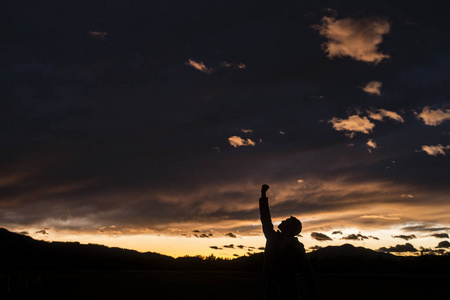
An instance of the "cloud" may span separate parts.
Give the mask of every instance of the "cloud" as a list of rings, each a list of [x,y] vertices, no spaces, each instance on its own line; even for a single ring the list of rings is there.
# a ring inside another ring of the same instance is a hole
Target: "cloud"
[[[242,128],[240,131],[244,133],[253,133],[253,130],[251,129],[246,129]]]
[[[425,248],[421,246],[419,246],[421,254],[425,253],[435,255],[437,254],[442,255],[442,254],[446,252],[445,251],[444,249],[437,249]]]
[[[376,95],[381,95],[381,92],[382,82],[376,81],[370,81],[363,87],[361,87],[363,91],[364,91],[369,94]]]
[[[389,118],[399,122],[404,123],[404,119],[398,113],[391,111],[390,111],[383,109],[380,109],[376,110],[368,111],[368,117],[374,120],[383,121],[385,117],[386,118]]]
[[[377,144],[373,139],[369,139],[366,144],[368,147],[368,151],[371,152],[373,151],[370,149],[377,149]]]
[[[303,183],[305,181],[303,179],[299,179],[298,178],[297,183]]]
[[[396,235],[391,237],[396,238],[398,238],[406,240],[414,239],[417,237],[413,234],[409,235]]]
[[[421,113],[417,114],[418,118],[422,119],[425,124],[431,126],[435,126],[439,125],[445,121],[450,120],[450,109],[443,110],[439,109],[433,110],[428,106],[427,106],[425,107],[424,107]]]
[[[333,231],[332,233],[333,235],[336,234],[343,234],[342,231]]]
[[[226,248],[230,248],[234,249],[234,245],[232,244],[228,245],[225,245],[222,247]]]
[[[434,237],[437,238],[449,238],[449,235],[446,233],[438,233],[430,235]]]
[[[193,60],[189,59],[185,64],[194,68],[204,73],[209,74],[214,70],[211,68],[207,68],[203,62],[197,62]]]
[[[38,234],[47,235],[49,235],[49,234],[47,230],[48,229],[43,229],[35,232]]]
[[[246,67],[246,65],[242,63],[231,63],[224,61],[220,63],[221,66],[225,68],[230,68],[241,69],[245,69]]]
[[[228,138],[228,140],[231,146],[235,147],[246,146],[255,146],[256,144],[253,140],[249,139],[246,139],[246,140],[238,136],[232,136]]]
[[[246,246],[243,245],[238,245],[235,247],[242,249]]]
[[[317,240],[319,241],[323,241],[332,240],[331,238],[326,235],[322,233],[316,232],[312,232],[311,235],[312,238]]]
[[[216,250],[222,250],[222,248],[215,246],[209,246],[209,248]]]
[[[407,243],[403,245],[397,244],[396,246],[392,246],[388,248],[384,247],[378,249],[378,251],[383,252],[398,252],[396,253],[405,252],[417,252],[418,250],[414,248],[413,244]]]
[[[364,216],[360,216],[360,218],[367,219],[375,219],[392,220],[401,220],[399,219],[401,218],[392,216],[378,215],[362,215]]]
[[[207,234],[203,233],[199,235],[195,234],[194,235],[195,237],[200,238],[208,238],[213,236],[213,234],[211,233]]]
[[[317,250],[323,248],[323,247],[318,245],[315,245],[310,247],[308,248],[312,250]]]
[[[448,241],[444,241],[440,242],[436,248],[450,248],[450,242]]]
[[[347,18],[338,20],[333,17],[322,17],[322,24],[313,26],[313,28],[317,29],[322,36],[326,37],[329,40],[321,45],[329,58],[348,56],[356,60],[371,63],[377,64],[383,60],[391,56],[379,52],[378,45],[383,41],[383,35],[389,33],[390,29],[390,25],[387,20],[380,18],[365,18],[357,19]]]
[[[231,232],[227,233],[224,235],[232,238],[237,238],[237,236]]]
[[[402,227],[402,230],[409,231],[419,231],[432,232],[436,231],[449,230],[450,228],[450,227],[434,227],[427,225],[412,225],[408,226]]]
[[[365,239],[368,239],[368,237],[363,235],[359,233],[357,234],[351,234],[345,237],[340,238],[346,240],[361,240],[361,241]]]
[[[361,117],[358,115],[353,115],[345,119],[334,117],[327,122],[332,123],[333,128],[338,131],[363,132],[361,133],[369,134],[374,128],[375,124],[370,122],[370,120],[366,117]]]
[[[108,34],[107,32],[93,31],[89,31],[88,33],[92,36],[99,39],[105,39]]]
[[[435,146],[422,145],[422,149],[416,151],[420,152],[422,151],[427,153],[428,155],[433,156],[442,155],[446,156],[446,151],[449,150],[450,150],[450,145],[442,146],[444,145],[439,144]]]

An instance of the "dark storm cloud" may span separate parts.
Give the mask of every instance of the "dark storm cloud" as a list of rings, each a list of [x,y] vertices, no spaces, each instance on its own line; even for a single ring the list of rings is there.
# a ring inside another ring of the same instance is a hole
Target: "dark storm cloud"
[[[430,235],[437,238],[449,238],[449,235],[446,233],[437,233],[435,234]]]
[[[227,233],[224,235],[232,238],[236,238],[237,236],[231,232]]]
[[[443,242],[439,242],[439,244],[435,247],[438,248],[450,248],[450,242],[448,241],[441,241]]]
[[[359,233],[357,234],[350,234],[347,236],[341,238],[341,239],[348,240],[361,240],[361,241],[365,239],[368,239],[368,237],[363,235]]]
[[[398,252],[396,253],[405,252],[416,252],[419,250],[415,249],[413,245],[409,243],[405,243],[404,245],[398,244],[396,246],[392,246],[388,248],[384,247],[378,249],[378,251],[383,252]]]
[[[445,254],[445,249],[433,249],[429,248],[419,247],[420,249],[421,254],[427,253],[425,254],[430,254],[437,255],[435,254],[442,255],[444,252]]]
[[[333,240],[331,238],[326,235],[322,233],[316,232],[312,232],[311,234],[311,238],[321,241]]]
[[[413,234],[409,235],[396,235],[391,237],[396,238],[398,238],[406,240],[414,239],[417,237]]]
[[[210,234],[203,233],[201,234],[194,234],[195,237],[200,238],[208,238],[212,236],[211,232]]]
[[[195,232],[200,238],[206,230],[196,225],[254,220],[258,215],[257,201],[258,187],[263,181],[280,188],[271,192],[273,217],[352,211],[368,205],[447,205],[443,195],[448,194],[446,156],[414,151],[425,145],[449,145],[450,131],[445,103],[450,95],[445,86],[450,74],[449,50],[440,43],[448,28],[443,10],[432,13],[412,3],[398,11],[387,0],[366,5],[353,0],[340,5],[336,16],[324,23],[324,9],[329,3],[309,2],[301,6],[289,1],[232,1],[195,2],[167,1],[109,2],[106,10],[103,4],[83,1],[48,1],[23,5],[17,0],[4,5],[4,12],[8,25],[0,28],[4,38],[1,76],[2,98],[0,141],[0,218],[2,225],[15,227],[34,226],[87,231],[132,229],[162,231],[168,228],[187,234],[194,228],[203,229]],[[331,41],[346,46],[353,41],[336,39],[335,28],[344,28],[368,49],[362,56],[351,49],[330,61],[320,44]],[[403,221],[422,222],[433,220],[433,214],[391,218],[388,210],[373,218],[352,217],[356,225],[389,225]],[[361,84],[375,81],[384,83],[382,93],[375,97],[360,90]],[[412,18],[421,26],[413,30],[405,25],[404,18]],[[376,141],[377,151],[369,155],[366,144],[369,139]],[[311,25],[327,25],[322,36]],[[349,139],[337,129],[351,134],[353,147],[348,148]],[[225,228],[220,234],[229,232],[238,228]],[[399,197],[414,192],[414,198]],[[381,32],[373,33],[372,28],[382,28]],[[336,221],[331,217],[322,222]],[[410,51],[419,46],[422,51]]]

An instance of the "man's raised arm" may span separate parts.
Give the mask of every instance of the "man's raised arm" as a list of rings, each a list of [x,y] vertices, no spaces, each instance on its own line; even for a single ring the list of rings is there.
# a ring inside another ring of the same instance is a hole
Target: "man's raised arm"
[[[259,199],[260,217],[263,229],[264,234],[266,238],[271,238],[275,233],[272,222],[268,203],[268,199],[266,195],[266,193],[269,188],[268,184],[263,184],[261,190],[261,198]]]

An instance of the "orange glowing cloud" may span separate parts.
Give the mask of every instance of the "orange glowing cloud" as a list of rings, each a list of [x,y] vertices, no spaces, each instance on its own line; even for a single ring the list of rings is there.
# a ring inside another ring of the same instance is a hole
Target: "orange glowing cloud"
[[[248,138],[249,139],[244,139],[238,136],[232,136],[228,138],[228,140],[231,146],[235,147],[248,146],[255,146],[256,144],[254,141]]]
[[[358,115],[353,115],[345,119],[334,117],[329,121],[332,125],[335,130],[340,131],[360,132],[365,134],[369,134],[375,126],[375,124],[370,122],[370,120],[366,117],[361,117]]]
[[[425,124],[431,126],[435,126],[439,125],[445,121],[450,120],[450,109],[443,110],[439,109],[432,110],[429,106],[425,107],[424,107],[421,113],[417,114],[417,117],[423,120]]]
[[[197,62],[193,60],[189,59],[185,64],[194,68],[200,71],[201,72],[208,74],[212,72],[214,70],[211,68],[207,68],[203,62]]]
[[[403,123],[404,121],[403,117],[398,114],[398,113],[391,111],[390,111],[383,109],[377,109],[379,110],[369,111],[368,112],[369,119],[370,118],[374,120],[383,121],[385,117],[386,118],[389,118],[396,121]]]
[[[426,152],[429,155],[434,156],[441,155],[446,156],[446,151],[449,150],[450,150],[450,145],[444,146],[440,144],[439,144],[435,146],[431,146],[423,145],[422,148],[421,152],[422,151]]]
[[[376,81],[369,81],[363,88],[362,86],[362,90],[369,94],[376,95],[381,95],[381,92],[382,82]]]
[[[347,18],[338,20],[333,17],[323,17],[322,24],[313,26],[313,28],[317,29],[322,36],[326,37],[329,40],[321,45],[329,58],[348,56],[356,60],[366,62],[377,64],[383,60],[391,56],[379,52],[378,45],[383,41],[383,35],[389,33],[390,29],[390,25],[387,20],[380,18],[367,18],[357,19]]]

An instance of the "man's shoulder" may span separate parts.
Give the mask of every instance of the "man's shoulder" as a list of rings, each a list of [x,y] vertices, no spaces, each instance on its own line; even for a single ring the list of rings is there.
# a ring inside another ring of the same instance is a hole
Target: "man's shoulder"
[[[300,242],[297,238],[294,238],[292,242],[291,243],[296,249],[301,250],[304,252],[305,251],[304,244]]]

